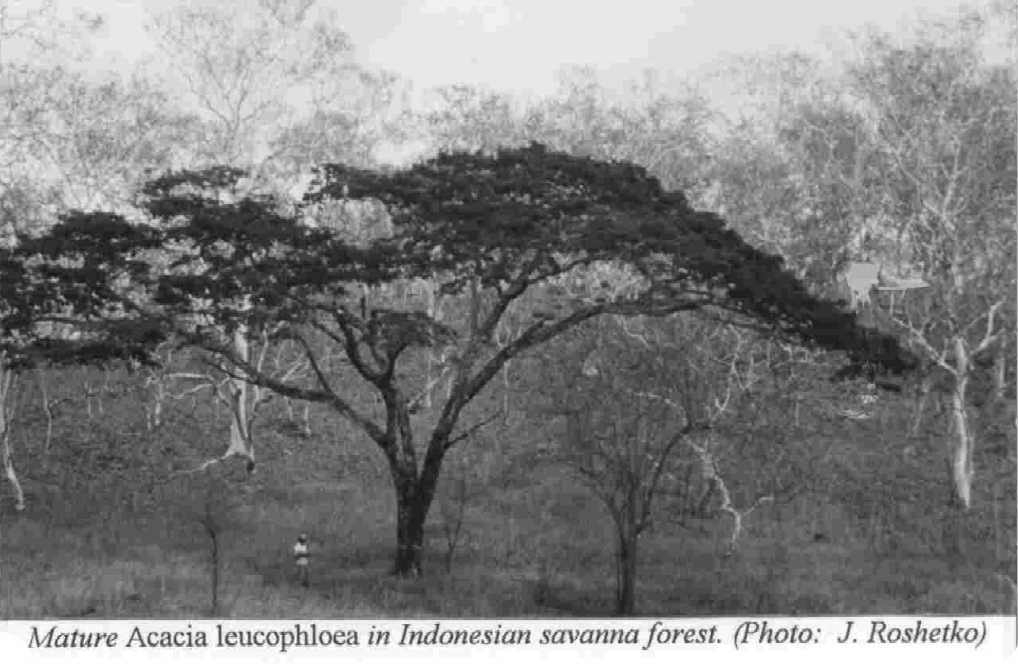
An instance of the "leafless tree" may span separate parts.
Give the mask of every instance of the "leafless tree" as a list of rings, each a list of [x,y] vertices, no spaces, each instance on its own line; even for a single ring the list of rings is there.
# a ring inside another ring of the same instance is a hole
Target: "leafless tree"
[[[754,378],[752,369],[746,362],[747,336],[725,324],[689,316],[661,321],[627,321],[612,319],[588,327],[571,339],[566,361],[554,363],[553,407],[564,420],[562,458],[607,508],[616,531],[616,612],[629,616],[635,609],[635,588],[639,539],[653,522],[655,500],[669,489],[682,449],[690,450],[704,486],[721,500],[719,509],[731,517],[734,525],[727,550],[734,551],[745,517],[771,497],[763,496],[747,507],[736,506],[722,473],[710,431]]]

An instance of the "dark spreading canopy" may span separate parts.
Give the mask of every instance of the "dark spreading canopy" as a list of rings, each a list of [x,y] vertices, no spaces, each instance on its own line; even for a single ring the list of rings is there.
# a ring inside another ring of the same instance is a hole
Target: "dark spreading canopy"
[[[506,290],[514,284],[532,283],[594,261],[618,261],[636,268],[646,279],[646,290],[629,300],[648,314],[666,312],[679,303],[702,302],[749,316],[773,330],[826,349],[847,351],[855,363],[871,363],[897,372],[907,368],[911,360],[892,337],[858,326],[854,314],[843,311],[839,304],[814,297],[794,275],[783,267],[782,259],[753,248],[713,213],[694,210],[681,192],[667,192],[643,167],[623,162],[606,162],[559,153],[535,144],[525,148],[501,150],[497,155],[456,153],[442,155],[409,168],[386,173],[333,165],[322,167],[308,202],[349,198],[368,198],[383,201],[391,216],[403,270],[425,276],[440,269],[479,278],[484,285]],[[450,283],[463,286],[464,278]]]
[[[474,283],[493,291],[505,306],[530,287],[601,261],[628,266],[643,276],[641,291],[594,304],[569,303],[575,321],[602,313],[659,315],[708,306],[736,313],[771,331],[826,349],[847,351],[854,364],[873,364],[898,372],[911,362],[893,338],[862,327],[835,303],[815,298],[775,257],[749,246],[715,214],[694,210],[681,193],[664,191],[643,167],[555,153],[537,145],[490,154],[446,153],[401,171],[378,172],[333,165],[322,166],[306,204],[336,199],[373,199],[385,205],[393,233],[357,247],[329,232],[302,224],[300,213],[286,212],[270,198],[236,193],[244,173],[226,167],[169,174],[150,182],[140,193],[152,221],[142,226],[109,213],[72,213],[41,238],[22,238],[19,247],[4,254],[4,327],[25,329],[26,320],[39,315],[77,318],[92,328],[86,338],[95,346],[95,326],[107,318],[114,347],[103,345],[111,355],[155,342],[186,317],[229,328],[239,322],[261,325],[277,320],[298,322],[309,299],[346,296],[348,285],[414,277],[437,279],[448,293]],[[422,328],[421,313],[388,312],[394,336]]]

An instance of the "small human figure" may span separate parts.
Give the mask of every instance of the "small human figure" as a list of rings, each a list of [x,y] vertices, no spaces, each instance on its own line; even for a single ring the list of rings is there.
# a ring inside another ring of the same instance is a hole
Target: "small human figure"
[[[293,549],[293,553],[299,576],[302,586],[306,588],[309,586],[309,560],[310,556],[308,538],[307,534],[302,533],[298,537]]]

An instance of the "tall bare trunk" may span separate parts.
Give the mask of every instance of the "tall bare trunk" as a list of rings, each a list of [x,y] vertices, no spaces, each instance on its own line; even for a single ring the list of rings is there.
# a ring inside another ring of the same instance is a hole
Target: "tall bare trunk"
[[[429,410],[432,408],[432,376],[437,362],[435,349],[429,348],[426,353],[426,366],[424,403],[424,407]],[[436,320],[437,298],[434,285],[430,283],[425,283],[424,288],[426,303],[426,312],[431,319]]]
[[[245,380],[230,378],[229,383],[229,393],[231,416],[230,437],[228,449],[224,456],[236,455],[248,458],[248,470],[254,469],[254,460],[253,439],[251,429],[253,414],[249,412],[249,392],[252,388]],[[240,325],[234,333],[233,338],[233,347],[238,356],[246,362],[251,362],[251,354],[248,336],[248,329],[246,325]]]
[[[253,458],[253,449],[251,449],[251,439],[247,397],[248,386],[244,381],[237,381],[231,388],[231,414],[230,439],[227,454],[237,454]]]
[[[16,510],[21,511],[25,509],[25,499],[23,491],[13,464],[10,442],[10,434],[13,423],[14,413],[14,394],[17,387],[18,375],[2,363],[4,358],[0,355],[0,453],[5,473],[14,493]]]
[[[50,399],[45,376],[45,370],[40,366],[37,370],[37,376],[40,389],[43,410],[46,417],[46,434],[43,447],[44,453],[48,455],[52,440],[54,421],[53,403]]]
[[[955,377],[951,398],[954,439],[950,453],[950,465],[955,497],[965,510],[971,506],[972,483],[974,474],[973,459],[974,438],[970,429],[966,402],[970,363],[964,340],[960,336],[954,339],[955,353]]]

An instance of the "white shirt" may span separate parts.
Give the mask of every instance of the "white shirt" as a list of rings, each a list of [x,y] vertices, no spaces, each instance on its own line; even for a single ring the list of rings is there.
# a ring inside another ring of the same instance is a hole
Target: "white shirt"
[[[293,548],[294,557],[295,557],[297,565],[302,566],[308,565],[309,551],[308,543],[298,541]]]

